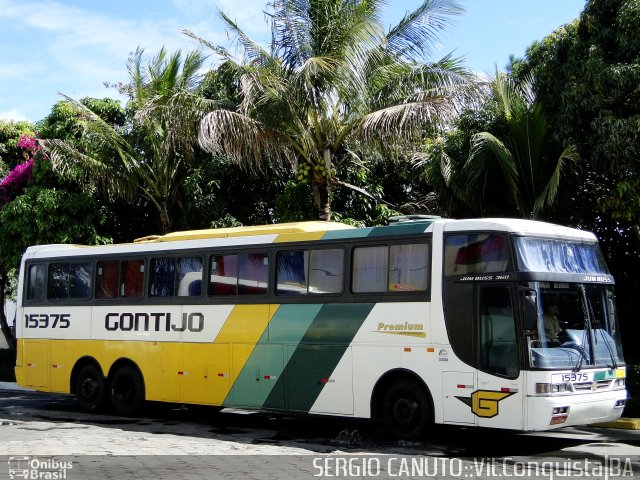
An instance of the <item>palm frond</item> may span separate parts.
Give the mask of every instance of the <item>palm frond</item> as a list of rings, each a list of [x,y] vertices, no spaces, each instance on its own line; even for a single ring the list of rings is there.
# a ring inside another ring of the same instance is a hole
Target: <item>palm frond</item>
[[[554,202],[559,189],[563,166],[568,162],[575,163],[579,161],[580,157],[575,144],[564,149],[559,157],[551,177],[540,194],[536,199],[533,208],[532,216],[536,218],[544,208],[551,206]]]
[[[209,48],[211,50],[218,55],[229,61],[235,62],[234,58],[228,50],[220,46],[215,45],[187,29],[182,29],[181,33],[195,40],[205,47]]]
[[[239,27],[230,17],[220,10],[218,10],[220,16],[225,24],[227,32],[232,42],[239,45],[247,56],[251,63],[261,66],[267,66],[273,61],[273,57],[255,41],[254,41],[243,31]]]
[[[386,107],[370,113],[364,116],[355,133],[365,141],[376,141],[376,139],[388,142],[410,143],[421,138],[427,128],[432,128],[440,122],[445,122],[451,118],[454,112],[453,106],[446,96],[423,93],[415,95],[414,99]]]
[[[464,175],[468,178],[469,183],[477,185],[481,182],[481,179],[491,171],[491,162],[497,161],[498,167],[503,179],[507,185],[510,192],[517,192],[518,172],[514,157],[505,144],[493,135],[487,132],[482,132],[472,136],[470,154],[463,168]]]
[[[433,47],[438,44],[440,34],[449,27],[452,16],[464,13],[464,9],[455,0],[425,0],[417,9],[406,14],[400,22],[387,33],[388,48],[400,57],[407,59],[428,59],[433,52]]]
[[[198,139],[203,149],[210,153],[223,153],[239,164],[244,165],[252,169],[259,170],[264,163],[271,163],[281,166],[284,162],[295,163],[295,155],[287,141],[280,133],[265,127],[253,119],[239,113],[223,110],[216,110],[206,115],[201,123]]]

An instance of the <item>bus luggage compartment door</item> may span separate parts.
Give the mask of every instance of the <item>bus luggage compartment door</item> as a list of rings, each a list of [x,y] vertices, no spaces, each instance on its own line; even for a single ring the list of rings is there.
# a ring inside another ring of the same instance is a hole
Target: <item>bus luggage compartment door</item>
[[[24,365],[25,377],[25,386],[45,389],[49,389],[49,341],[40,341],[24,340],[24,357],[30,360]]]
[[[443,419],[445,423],[468,425],[475,425],[475,416],[472,411],[471,406],[471,396],[474,390],[474,385],[475,381],[473,372],[460,372],[446,371],[442,373],[444,401],[443,409]]]

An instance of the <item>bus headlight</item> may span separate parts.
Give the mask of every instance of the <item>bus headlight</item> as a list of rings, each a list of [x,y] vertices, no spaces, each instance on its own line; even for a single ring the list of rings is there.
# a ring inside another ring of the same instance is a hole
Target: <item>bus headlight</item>
[[[625,378],[617,378],[619,379],[615,379],[613,386],[614,389],[621,389],[625,388],[626,382],[625,383]]]
[[[572,387],[570,383],[561,383],[557,384],[549,383],[536,383],[536,394],[541,395],[564,393],[572,391]]]

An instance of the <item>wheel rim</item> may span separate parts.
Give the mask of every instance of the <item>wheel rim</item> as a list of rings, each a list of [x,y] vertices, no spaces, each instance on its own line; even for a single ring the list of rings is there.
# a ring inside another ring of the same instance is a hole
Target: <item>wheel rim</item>
[[[87,401],[92,401],[96,399],[99,393],[99,387],[97,379],[89,377],[82,380],[80,390],[82,397]]]
[[[412,428],[419,422],[420,414],[420,410],[418,402],[415,399],[402,397],[396,400],[393,405],[392,412],[394,422],[400,427],[407,428]]]
[[[128,406],[132,405],[135,401],[136,395],[136,388],[133,381],[127,378],[125,379],[121,379],[114,387],[114,396],[117,400],[120,405],[124,406]]]

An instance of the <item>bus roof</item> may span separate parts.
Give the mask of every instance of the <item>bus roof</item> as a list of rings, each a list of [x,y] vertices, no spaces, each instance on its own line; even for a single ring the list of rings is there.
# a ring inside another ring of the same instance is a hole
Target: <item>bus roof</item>
[[[584,241],[594,242],[598,240],[592,232],[539,221],[509,218],[482,218],[478,219],[446,220],[444,229],[448,232],[457,231],[472,231],[493,230],[506,232],[528,236],[546,236],[568,238]]]
[[[174,232],[161,236],[157,235],[140,238],[131,243],[109,245],[87,246],[62,244],[34,246],[27,249],[28,257],[43,258],[57,256],[63,257],[84,254],[121,254],[136,251],[144,252],[164,251],[169,248],[179,250],[183,249],[232,246],[320,240],[340,240],[379,237],[392,237],[397,235],[420,234],[432,231],[434,225],[441,225],[445,232],[494,230],[524,235],[561,237],[584,241],[595,242],[596,238],[592,233],[562,226],[542,222],[518,219],[493,218],[456,220],[425,217],[401,218],[387,226],[359,228],[336,222],[313,221],[254,226]]]
[[[226,228],[183,231],[174,232],[164,235],[153,235],[136,239],[133,243],[148,243],[215,238],[227,238],[231,237],[276,234],[279,235],[312,233],[332,231],[337,230],[354,229],[356,227],[336,222],[312,221],[300,222],[276,224],[253,226],[230,227]]]

